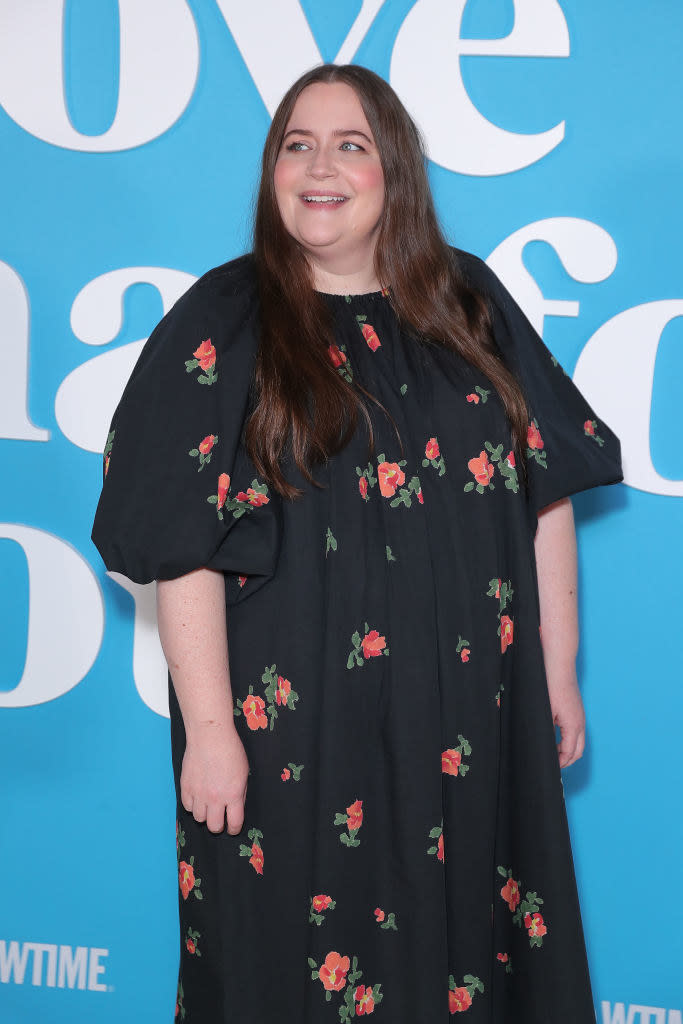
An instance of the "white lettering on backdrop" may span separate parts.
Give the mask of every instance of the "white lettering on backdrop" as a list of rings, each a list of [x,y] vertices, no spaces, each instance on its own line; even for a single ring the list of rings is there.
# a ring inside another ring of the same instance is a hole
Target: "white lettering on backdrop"
[[[47,441],[50,437],[50,431],[35,426],[31,421],[27,410],[29,347],[29,299],[22,280],[15,270],[4,262],[0,262],[0,313],[2,317],[2,330],[0,334],[0,352],[3,338],[7,347],[3,357],[4,370],[0,377],[0,438],[17,440]]]
[[[88,451],[102,453],[108,428],[116,405],[146,339],[142,339],[113,349],[81,364],[65,377],[56,393],[55,414],[61,430],[73,444]],[[160,267],[130,267],[108,272],[90,281],[75,298],[71,313],[71,324],[74,334],[87,345],[98,346],[107,344],[116,338],[122,326],[124,294],[131,285],[145,283],[153,285],[160,293],[164,314],[197,278],[183,271]]]
[[[461,56],[569,57],[569,35],[564,15],[557,0],[514,0],[514,26],[509,35],[498,40],[461,39],[462,19],[467,0],[418,0],[403,21],[393,48],[390,72],[391,83],[414,115],[426,137],[430,159],[451,171],[474,176],[506,174],[530,165],[543,158],[563,140],[565,129],[564,120],[545,132],[530,134],[506,131],[486,119],[472,102],[464,85],[460,63]]]
[[[165,133],[181,116],[194,92],[199,66],[199,44],[194,20],[185,0],[118,0],[120,32],[120,60],[118,104],[113,122],[107,131],[97,136],[83,135],[72,126],[65,102],[63,44],[63,26],[65,0],[0,0],[2,27],[0,34],[0,104],[22,129],[44,141],[60,147],[87,152],[114,152],[141,145]]]
[[[156,611],[156,583],[142,585],[133,582],[120,573],[108,572],[109,577],[132,595],[135,603],[135,610],[133,628],[133,675],[136,688],[141,699],[153,712],[169,718],[167,665],[158,634]]]
[[[87,561],[65,541],[45,531],[13,523],[0,523],[0,537],[13,540],[22,547],[28,564],[29,583],[28,635],[24,670],[19,684],[11,691],[0,691],[0,707],[24,707],[45,703],[63,695],[79,683],[89,672],[99,652],[104,628],[104,611],[101,593],[96,577]]]

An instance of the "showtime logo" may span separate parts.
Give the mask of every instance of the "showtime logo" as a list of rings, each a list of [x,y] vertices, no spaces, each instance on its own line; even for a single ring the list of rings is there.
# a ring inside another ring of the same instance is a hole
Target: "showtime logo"
[[[653,1007],[640,1005],[619,1003],[611,1004],[607,1001],[602,1001],[601,1005],[602,1013],[602,1024],[683,1024],[681,1010]]]
[[[31,963],[31,985],[103,992],[108,991],[108,986],[99,978],[105,972],[105,965],[100,963],[101,959],[109,955],[109,950],[91,947],[73,947],[65,945],[0,940],[0,983],[24,985],[29,959]]]

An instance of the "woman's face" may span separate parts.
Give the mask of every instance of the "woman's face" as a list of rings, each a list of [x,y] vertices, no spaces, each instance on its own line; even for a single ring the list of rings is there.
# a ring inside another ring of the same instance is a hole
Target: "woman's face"
[[[286,229],[303,247],[314,264],[338,274],[353,274],[372,263],[378,227],[384,204],[384,179],[378,151],[360,102],[353,89],[344,83],[314,83],[303,90],[296,102],[289,120],[275,168],[274,183],[278,207]]]

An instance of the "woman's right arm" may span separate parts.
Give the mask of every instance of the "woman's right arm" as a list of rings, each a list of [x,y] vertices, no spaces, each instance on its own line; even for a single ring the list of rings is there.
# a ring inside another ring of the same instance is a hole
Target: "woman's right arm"
[[[228,656],[224,578],[222,572],[201,568],[173,580],[157,580],[156,591],[159,635],[183,718],[186,735],[186,747],[181,771],[180,794],[183,806],[200,822],[205,821],[212,832],[222,832],[227,815],[228,832],[236,835],[242,828],[249,766],[245,750],[234,723]]]

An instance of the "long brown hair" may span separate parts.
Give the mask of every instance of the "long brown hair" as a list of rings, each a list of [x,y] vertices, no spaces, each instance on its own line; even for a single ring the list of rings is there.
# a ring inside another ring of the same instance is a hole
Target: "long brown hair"
[[[361,416],[366,421],[371,449],[374,439],[366,402],[374,396],[339,376],[328,356],[328,347],[334,340],[330,309],[314,288],[311,267],[301,246],[287,231],[280,215],[274,187],[274,170],[288,122],[300,92],[313,83],[345,83],[355,91],[371,129],[383,169],[385,194],[375,251],[375,273],[381,284],[390,286],[389,300],[402,323],[416,335],[454,350],[488,377],[502,400],[518,452],[525,446],[528,418],[523,394],[514,375],[505,367],[491,339],[490,315],[484,298],[465,283],[439,227],[427,176],[425,151],[419,131],[391,87],[380,76],[362,66],[323,64],[302,75],[288,90],[276,110],[265,142],[255,218],[253,247],[259,286],[261,336],[254,377],[256,404],[247,424],[245,441],[250,456],[260,474],[284,497],[295,498],[303,492],[284,478],[280,460],[289,453],[305,479],[315,484],[311,470],[347,445]]]

